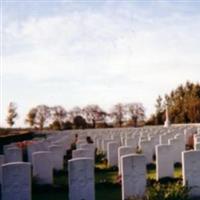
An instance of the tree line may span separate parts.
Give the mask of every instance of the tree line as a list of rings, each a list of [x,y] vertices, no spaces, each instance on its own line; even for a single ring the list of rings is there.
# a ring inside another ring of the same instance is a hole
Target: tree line
[[[46,105],[39,105],[29,110],[26,116],[25,122],[32,128],[37,128],[41,129],[49,127],[49,128],[63,130],[61,129],[84,128],[99,128],[113,127],[132,126],[137,127],[139,123],[139,125],[163,125],[165,120],[165,111],[167,106],[171,123],[200,123],[200,83],[195,83],[187,82],[184,84],[180,84],[176,89],[171,91],[169,94],[165,94],[163,97],[159,95],[156,100],[155,107],[155,112],[146,120],[145,113],[145,109],[142,103],[128,103],[124,104],[120,103],[116,104],[107,112],[98,105],[96,104],[86,106],[82,108],[78,107],[78,106],[68,110],[61,106],[56,106],[50,107]],[[8,108],[7,123],[11,128],[15,123],[15,121],[18,116],[16,103],[11,102]]]
[[[68,110],[61,106],[60,105],[51,107],[46,105],[39,105],[30,109],[26,116],[25,123],[29,125],[29,127],[41,129],[48,128],[59,130],[69,129],[76,128],[102,128],[111,127],[134,126],[138,126],[138,123],[144,122],[145,116],[145,111],[144,107],[142,103],[125,103],[127,104],[118,103],[113,106],[110,110],[110,112],[107,112],[98,105],[96,104],[86,106],[82,108],[78,107],[78,106]],[[7,122],[10,127],[14,125],[16,120],[18,116],[17,111],[17,107],[15,103],[11,102],[9,105],[8,110]]]

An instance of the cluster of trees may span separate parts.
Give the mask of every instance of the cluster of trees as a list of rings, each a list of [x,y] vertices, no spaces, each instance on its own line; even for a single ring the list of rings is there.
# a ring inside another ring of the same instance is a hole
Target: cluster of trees
[[[163,124],[165,120],[165,110],[167,105],[169,112],[169,116],[171,123],[200,123],[200,84],[196,83],[186,82],[183,86],[183,84],[179,86],[174,90],[172,90],[170,94],[166,94],[163,99],[160,95],[157,99],[155,107],[156,107],[156,111],[150,118],[146,123],[156,125]]]
[[[138,122],[144,121],[145,115],[145,111],[144,106],[140,103],[129,103],[125,104],[119,103],[112,107],[111,111],[107,112],[98,105],[88,105],[82,108],[78,107],[74,107],[74,108],[68,111],[62,106],[58,106],[50,107],[46,105],[39,105],[35,107],[30,109],[30,110],[27,114],[25,121],[30,127],[42,129],[48,127],[61,130],[65,129],[80,128],[87,128],[110,127],[116,126],[121,127],[127,125],[138,126]],[[12,123],[7,123],[12,127],[17,116],[16,107],[15,103],[10,103],[8,110],[8,117]]]
[[[11,102],[8,107],[8,114],[6,120],[8,125],[11,127],[14,125],[15,121],[15,120],[18,116],[16,109],[17,111],[17,107],[15,103]]]
[[[88,105],[82,108],[78,107],[68,110],[61,106],[57,106],[51,107],[44,105],[39,105],[31,109],[27,114],[25,122],[32,128],[38,128],[42,129],[48,127],[53,129],[57,129],[86,128],[111,127],[134,126],[138,126],[138,122],[144,122],[145,118],[145,111],[144,106],[140,103],[129,103],[125,104],[119,103],[111,107],[110,112],[107,112],[98,105]],[[200,84],[196,83],[186,82],[185,84],[179,86],[169,94],[164,95],[164,97],[158,96],[155,106],[156,110],[154,114],[145,122],[148,125],[163,125],[165,120],[165,111],[167,106],[171,123],[200,123]],[[10,102],[8,110],[7,123],[11,128],[15,123],[16,118],[18,117],[16,104]]]

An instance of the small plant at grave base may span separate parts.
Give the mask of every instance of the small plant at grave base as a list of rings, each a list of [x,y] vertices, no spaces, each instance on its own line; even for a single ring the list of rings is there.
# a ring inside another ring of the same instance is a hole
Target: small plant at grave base
[[[173,184],[172,183],[164,184],[158,183],[158,182],[153,184],[153,185],[148,188],[147,195],[147,200],[189,200],[189,189],[186,187],[182,186],[181,181],[179,181]]]
[[[95,155],[95,162],[98,163],[102,163],[105,159],[106,158],[104,153],[101,152]]]

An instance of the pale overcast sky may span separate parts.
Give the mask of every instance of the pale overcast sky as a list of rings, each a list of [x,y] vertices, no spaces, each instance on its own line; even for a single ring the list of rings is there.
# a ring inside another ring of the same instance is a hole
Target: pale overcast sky
[[[114,104],[120,102],[143,102],[148,115],[154,111],[155,100],[159,94],[163,95],[176,88],[179,84],[184,83],[188,80],[195,82],[200,82],[200,1],[193,0],[165,1],[161,0],[149,1],[124,1],[114,0],[110,1],[74,0],[69,1],[49,0],[20,1],[8,0],[2,0],[2,22],[1,31],[3,40],[2,45],[1,86],[1,123],[5,125],[6,113],[9,102],[17,102],[19,117],[16,126],[23,126],[25,115],[30,108],[39,104],[56,105],[61,105],[69,109],[77,105],[82,106],[96,103],[107,110]]]

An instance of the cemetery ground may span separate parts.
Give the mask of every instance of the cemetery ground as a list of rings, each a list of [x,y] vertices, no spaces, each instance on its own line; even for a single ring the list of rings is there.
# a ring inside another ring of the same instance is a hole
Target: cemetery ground
[[[199,193],[196,195],[196,199],[192,198],[191,194],[199,184],[200,151],[198,150],[200,128],[192,127],[188,126],[187,128],[182,127],[171,127],[167,129],[162,127],[149,127],[133,129],[113,129],[91,130],[83,130],[60,132],[43,132],[28,136],[27,140],[19,141],[19,138],[14,137],[15,143],[10,144],[11,136],[8,139],[2,138],[0,151],[1,157],[1,162],[6,162],[2,166],[2,190],[2,194],[6,194],[8,198],[3,198],[3,200],[13,200],[14,195],[16,196],[15,200],[22,200],[22,198],[36,200],[89,200],[93,199],[98,200],[194,200],[200,200]],[[134,195],[139,195],[135,189],[142,190],[140,198]],[[125,189],[129,189],[130,193],[124,197]],[[193,146],[190,145],[191,135],[193,140]],[[94,139],[91,143],[87,138]],[[127,163],[127,158],[132,162]],[[94,184],[95,186],[95,199],[94,196]],[[93,197],[88,196],[91,192]],[[185,178],[189,173],[190,177]],[[128,180],[125,185],[125,178]],[[14,163],[22,161],[24,163]],[[34,137],[30,141],[30,137]]]
[[[199,200],[198,198],[194,199],[188,198],[188,189],[182,186],[182,172],[181,165],[177,163],[174,167],[174,178],[166,178],[159,180],[161,181],[156,181],[156,167],[155,163],[147,165],[147,181],[148,185],[147,190],[147,197],[143,199],[145,200]],[[95,192],[96,200],[121,200],[121,191],[120,178],[118,175],[118,169],[115,167],[108,167],[104,159],[104,156],[100,156],[102,161],[97,161],[95,167]],[[67,163],[66,159],[64,165],[64,170],[58,171],[54,171],[54,185],[50,185],[42,186],[37,184],[35,180],[33,180],[33,187],[32,194],[33,200],[68,200],[68,186]],[[132,200],[144,200],[136,198],[137,199],[129,199]]]

